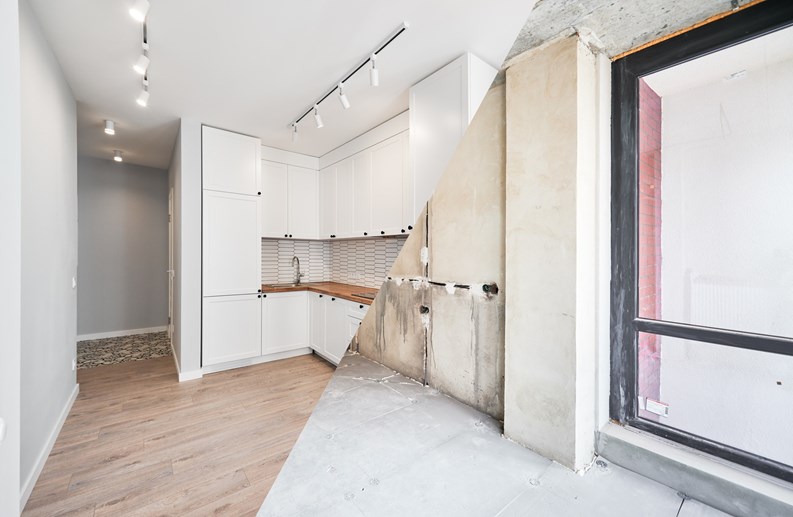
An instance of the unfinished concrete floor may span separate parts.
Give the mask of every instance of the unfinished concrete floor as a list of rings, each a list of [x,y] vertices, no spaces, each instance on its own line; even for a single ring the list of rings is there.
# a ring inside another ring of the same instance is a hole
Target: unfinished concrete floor
[[[359,355],[347,355],[337,369],[258,513],[263,517],[323,516],[366,517],[412,516],[603,516],[714,517],[727,515],[698,502],[681,498],[675,490],[601,460],[583,477],[503,438],[499,422],[430,388],[425,387]]]

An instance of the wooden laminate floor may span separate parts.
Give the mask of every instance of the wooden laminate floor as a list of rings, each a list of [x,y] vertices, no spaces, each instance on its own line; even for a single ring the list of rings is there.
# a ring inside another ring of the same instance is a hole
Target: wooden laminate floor
[[[305,356],[207,375],[199,380],[178,383],[171,356],[78,371],[80,392],[26,506],[23,516],[78,515],[82,516],[119,515],[172,516],[255,515],[332,374],[332,366],[315,356]]]

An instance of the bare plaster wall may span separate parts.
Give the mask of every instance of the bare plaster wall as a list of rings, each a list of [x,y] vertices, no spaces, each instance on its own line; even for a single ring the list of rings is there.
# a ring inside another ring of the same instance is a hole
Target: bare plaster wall
[[[522,444],[575,470],[588,466],[594,446],[595,334],[593,329],[595,300],[594,269],[596,262],[594,243],[595,199],[596,130],[595,59],[577,37],[569,37],[526,55],[507,69],[507,123],[506,278],[507,288],[506,333],[505,435]]]
[[[425,383],[497,418],[503,418],[504,336],[504,296],[500,288],[504,280],[505,90],[502,84],[489,91],[447,168],[431,200],[414,227],[371,309],[361,326],[352,347],[362,354],[413,378]],[[471,288],[446,288],[445,283],[471,286]],[[483,285],[498,287],[487,293]]]

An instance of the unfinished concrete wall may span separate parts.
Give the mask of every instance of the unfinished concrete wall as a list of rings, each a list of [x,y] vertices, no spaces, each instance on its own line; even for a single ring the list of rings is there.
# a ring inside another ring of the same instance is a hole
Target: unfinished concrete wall
[[[575,470],[585,467],[591,460],[594,448],[594,383],[595,339],[594,323],[596,250],[595,239],[596,91],[595,58],[576,36],[560,40],[528,54],[507,69],[507,114],[506,279],[507,284],[506,341],[505,435]]]
[[[499,290],[504,278],[505,89],[502,84],[489,91],[446,170],[424,212],[416,223],[376,300],[360,328],[352,347],[362,354],[413,378],[426,383],[496,418],[503,418],[504,324],[504,295]]]

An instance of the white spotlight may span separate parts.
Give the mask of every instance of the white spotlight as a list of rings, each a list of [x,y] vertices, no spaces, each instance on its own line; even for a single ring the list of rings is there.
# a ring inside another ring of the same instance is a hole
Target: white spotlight
[[[136,0],[132,7],[128,10],[133,19],[139,22],[143,22],[145,19],[149,9],[150,5],[149,0]]]
[[[321,117],[318,111],[318,105],[315,104],[314,109],[314,114],[313,114],[315,121],[316,126],[318,129],[324,127],[324,125]]]
[[[294,123],[293,125],[292,138],[292,143],[296,143],[298,140],[298,130],[297,123]]]
[[[150,61],[149,57],[144,54],[140,55],[133,68],[137,73],[141,75],[145,75],[147,71]]]
[[[106,120],[105,123],[105,127],[104,132],[109,135],[115,135],[115,132],[114,121],[110,120]]]
[[[346,95],[343,91],[344,85],[343,83],[339,83],[338,87],[339,89],[339,98],[340,102],[344,109],[349,109],[350,107],[350,103]]]
[[[145,90],[142,90],[136,101],[138,105],[143,106],[141,107],[146,107],[150,96],[148,89],[143,89]]]
[[[376,61],[377,57],[376,54],[371,54],[370,58],[372,65],[370,72],[370,85],[374,87],[379,86],[379,71],[376,67]]]
[[[114,161],[118,162],[122,162],[123,161],[122,152],[119,150],[115,150],[114,153]]]

